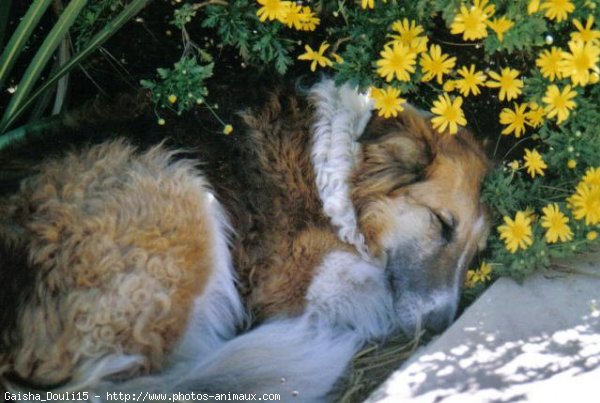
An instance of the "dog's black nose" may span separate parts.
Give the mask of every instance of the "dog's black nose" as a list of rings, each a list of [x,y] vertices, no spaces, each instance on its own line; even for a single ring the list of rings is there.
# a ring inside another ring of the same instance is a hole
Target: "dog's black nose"
[[[424,321],[424,327],[429,330],[435,333],[440,333],[450,326],[453,322],[455,317],[455,309],[449,306],[447,306],[440,309],[437,309],[428,313]]]

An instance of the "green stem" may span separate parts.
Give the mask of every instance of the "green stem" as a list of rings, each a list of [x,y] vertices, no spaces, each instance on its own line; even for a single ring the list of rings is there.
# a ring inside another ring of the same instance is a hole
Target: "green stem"
[[[0,150],[12,143],[25,137],[26,135],[47,133],[48,131],[63,125],[63,120],[61,116],[57,115],[48,118],[40,120],[33,123],[21,126],[0,136]]]
[[[226,124],[214,110],[207,102],[206,105],[207,108],[216,119],[224,126],[226,126]]]

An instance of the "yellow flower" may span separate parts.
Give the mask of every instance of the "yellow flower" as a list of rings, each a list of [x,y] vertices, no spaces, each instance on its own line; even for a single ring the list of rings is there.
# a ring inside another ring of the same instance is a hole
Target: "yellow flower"
[[[529,105],[530,110],[526,114],[526,124],[530,126],[535,128],[541,126],[544,120],[545,114],[545,110],[539,105],[535,102],[530,102]]]
[[[165,119],[161,118],[160,118],[157,120],[157,124],[162,126],[166,124],[166,123]]]
[[[379,96],[379,95],[382,90],[376,87],[372,86],[369,89],[369,95],[371,99],[374,99]]]
[[[457,87],[457,80],[446,80],[446,81],[443,85],[443,90],[448,93],[454,91]]]
[[[292,28],[302,31],[314,31],[319,24],[320,20],[307,5],[303,7],[295,3],[290,3],[289,7],[281,20],[281,22]]]
[[[233,131],[233,126],[230,124],[226,124],[223,129],[223,133],[226,135],[228,135],[232,133]]]
[[[403,105],[407,100],[400,98],[400,90],[390,86],[384,89],[373,89],[371,92],[371,97],[375,102],[374,106],[378,111],[378,115],[387,118],[391,116],[396,117],[398,113],[404,110]]]
[[[273,0],[256,0],[262,7],[257,11],[257,15],[262,23],[263,22],[268,19],[270,21],[274,20],[278,20],[283,22],[288,10],[290,3],[289,1]]]
[[[374,0],[361,0],[361,7],[364,9],[368,9],[366,8],[373,9],[374,7]]]
[[[320,23],[320,19],[316,16],[309,6],[303,6],[301,15],[302,31],[314,31]]]
[[[546,9],[545,16],[552,20],[556,20],[556,22],[560,22],[566,19],[568,14],[574,11],[575,7],[573,3],[569,0],[546,0],[541,4],[540,9]]]
[[[558,241],[565,242],[571,240],[573,236],[573,234],[568,224],[569,220],[560,210],[558,204],[552,203],[542,209],[543,215],[541,221],[541,226],[546,229],[545,238],[548,243],[555,243]]]
[[[395,42],[392,46],[386,46],[380,54],[383,58],[376,62],[378,67],[377,72],[380,76],[385,78],[387,82],[391,81],[395,76],[398,81],[410,81],[410,73],[415,72],[416,53],[412,52],[409,48],[404,45]]]
[[[567,167],[570,169],[575,169],[577,165],[577,161],[572,159],[569,159],[567,163]]]
[[[317,64],[322,67],[332,66],[332,61],[323,55],[324,51],[330,46],[324,41],[320,46],[318,51],[314,51],[309,45],[305,45],[306,52],[298,57],[298,60],[303,60],[312,61],[311,66],[311,71],[315,72]]]
[[[569,197],[568,201],[574,217],[579,220],[584,219],[587,225],[594,225],[600,222],[600,186],[591,186],[585,183],[581,182],[577,186],[575,194]]]
[[[514,132],[515,137],[518,138],[525,132],[526,115],[525,111],[527,107],[526,103],[519,105],[515,103],[514,105],[515,109],[513,110],[506,108],[503,109],[500,114],[500,123],[504,125],[508,125],[505,129],[501,130],[503,135],[507,135]]]
[[[491,273],[492,269],[491,264],[484,262],[482,262],[482,263],[479,270],[480,273],[479,278],[483,280],[487,281],[491,279]]]
[[[473,288],[476,283],[475,274],[475,270],[469,269],[466,274],[464,286],[467,288]]]
[[[562,91],[555,85],[549,85],[542,100],[546,105],[545,110],[548,118],[557,117],[557,124],[561,123],[568,118],[570,111],[577,105],[573,99],[577,96],[576,92],[572,90],[570,85],[567,85]]]
[[[528,14],[530,15],[536,13],[538,10],[539,12],[540,4],[540,0],[531,0],[528,5]]]
[[[600,167],[599,167],[594,168],[592,167],[587,169],[586,172],[583,177],[581,182],[586,184],[592,187],[596,186],[600,187]]]
[[[334,59],[336,64],[343,64],[344,62],[343,58],[336,53],[332,53],[331,55]]]
[[[475,270],[467,270],[467,273],[465,277],[465,288],[473,288],[475,285],[474,276],[475,278]]]
[[[487,77],[485,73],[475,70],[475,64],[470,64],[472,65],[468,68],[465,66],[461,67],[457,72],[462,78],[457,79],[453,82],[455,82],[455,86],[463,96],[467,96],[471,93],[474,95],[479,95],[481,91],[480,92],[479,86],[485,85],[485,81]]]
[[[291,2],[287,8],[287,12],[285,14],[282,18],[281,22],[285,24],[289,27],[298,30],[302,30],[304,17],[303,16],[302,6],[295,3]]]
[[[518,160],[514,160],[507,164],[507,166],[513,171],[517,171],[519,169],[520,165]]]
[[[499,98],[502,102],[505,98],[509,102],[512,98],[516,98],[522,93],[523,81],[517,78],[521,72],[517,70],[508,67],[502,69],[500,74],[492,71],[488,74],[492,79],[497,81],[488,81],[487,86],[491,88],[500,88],[499,94]]]
[[[506,249],[513,253],[514,253],[520,248],[524,250],[533,244],[531,225],[531,219],[522,211],[517,212],[514,220],[509,217],[505,216],[503,218],[505,224],[498,227],[498,230],[500,234],[500,239],[504,240]]]
[[[534,207],[529,206],[528,205],[524,211],[524,214],[533,222],[537,220],[538,217],[533,208]]]
[[[586,237],[588,241],[593,241],[598,237],[598,233],[595,231],[591,231],[587,233]]]
[[[543,77],[548,78],[552,81],[556,78],[554,77],[561,78],[560,66],[562,61],[563,55],[563,51],[557,47],[553,47],[549,50],[544,50],[539,56],[536,60],[536,65],[538,66]]]
[[[560,64],[560,71],[564,77],[570,77],[574,85],[579,85],[584,86],[591,82],[591,72],[599,72],[598,63],[600,56],[600,46],[593,42],[571,41],[568,44],[570,52],[563,52],[563,59]]]
[[[452,101],[446,92],[438,97],[438,100],[434,101],[431,112],[437,116],[432,118],[432,124],[441,134],[448,128],[450,134],[456,134],[458,130],[458,125],[465,126],[467,122],[464,116],[464,113],[461,107],[463,101],[462,97],[458,96]]]
[[[592,30],[592,26],[594,22],[594,18],[593,15],[589,15],[585,26],[577,19],[573,19],[573,23],[578,31],[570,34],[572,40],[578,40],[584,42],[588,42],[597,41],[600,37],[600,31],[596,30]]]
[[[466,274],[465,283],[465,288],[471,288],[479,282],[483,283],[491,279],[491,274],[492,268],[490,264],[483,261],[478,269],[469,269]]]
[[[525,149],[524,163],[524,167],[525,167],[532,178],[535,178],[536,175],[544,176],[544,170],[547,166],[542,157],[537,150],[533,150]]]
[[[169,103],[174,104],[174,103],[177,102],[177,98],[178,99],[176,95],[172,94],[168,96],[168,99]]]
[[[491,278],[491,274],[492,268],[490,264],[485,262],[482,262],[480,266],[480,267],[475,274],[476,280],[476,281],[481,282],[489,281]]]
[[[504,16],[499,18],[495,18],[486,24],[495,32],[497,36],[499,41],[501,42],[503,41],[503,37],[506,32],[507,31],[514,26],[514,22],[510,20]]]
[[[424,73],[422,81],[426,82],[431,80],[435,77],[438,84],[442,84],[442,76],[449,73],[455,65],[456,61],[456,57],[450,57],[446,54],[442,53],[441,47],[439,45],[433,44],[430,48],[429,52],[421,55],[420,64]]]
[[[387,35],[395,41],[404,45],[416,53],[420,53],[427,50],[428,37],[419,35],[424,33],[423,27],[421,25],[417,25],[415,21],[405,18],[402,20],[395,21],[392,25],[391,29],[399,34],[397,35]]]
[[[486,27],[486,23],[488,19],[495,11],[495,7],[492,5],[487,5],[488,0],[474,0],[474,5],[469,8],[464,4],[460,6],[460,11],[456,13],[453,21],[451,24],[451,34],[463,34],[463,40],[474,40],[483,38],[488,35]]]

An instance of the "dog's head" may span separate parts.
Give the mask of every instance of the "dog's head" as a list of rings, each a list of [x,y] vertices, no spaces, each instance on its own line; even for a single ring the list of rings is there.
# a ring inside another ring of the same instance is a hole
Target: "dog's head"
[[[371,252],[386,268],[394,294],[400,327],[407,333],[412,333],[421,326],[441,330],[450,324],[455,315],[461,287],[467,267],[477,250],[483,247],[488,233],[488,225],[484,206],[480,203],[480,186],[488,168],[487,159],[469,131],[462,130],[456,135],[440,134],[433,130],[428,120],[416,111],[407,111],[395,119],[372,118],[359,140],[362,144],[362,156],[354,175],[352,197],[357,213],[359,226],[365,237]]]

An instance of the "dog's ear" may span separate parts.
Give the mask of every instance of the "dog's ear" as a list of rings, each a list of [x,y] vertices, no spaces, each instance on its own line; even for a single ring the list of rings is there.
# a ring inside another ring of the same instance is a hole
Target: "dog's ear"
[[[363,147],[364,157],[370,160],[402,167],[409,170],[421,170],[431,162],[433,151],[432,138],[428,122],[422,116],[407,111],[394,118],[387,119],[377,116],[372,117],[359,140]]]
[[[435,143],[437,139],[428,117],[426,114],[417,110],[412,107],[407,107],[407,109],[401,113],[395,118],[383,118],[374,114],[371,117],[362,134],[356,141],[362,144],[371,144],[383,141],[391,135],[399,132],[410,133],[409,137],[418,138],[428,143],[431,148],[435,148]]]
[[[387,119],[376,116],[371,119],[359,141],[362,145],[361,163],[354,175],[354,182],[357,189],[356,197],[363,198],[367,195],[389,195],[409,184],[420,181],[426,174],[426,170],[432,160],[432,155],[429,142],[420,132],[423,128],[415,128],[410,117],[402,115],[397,118]]]

